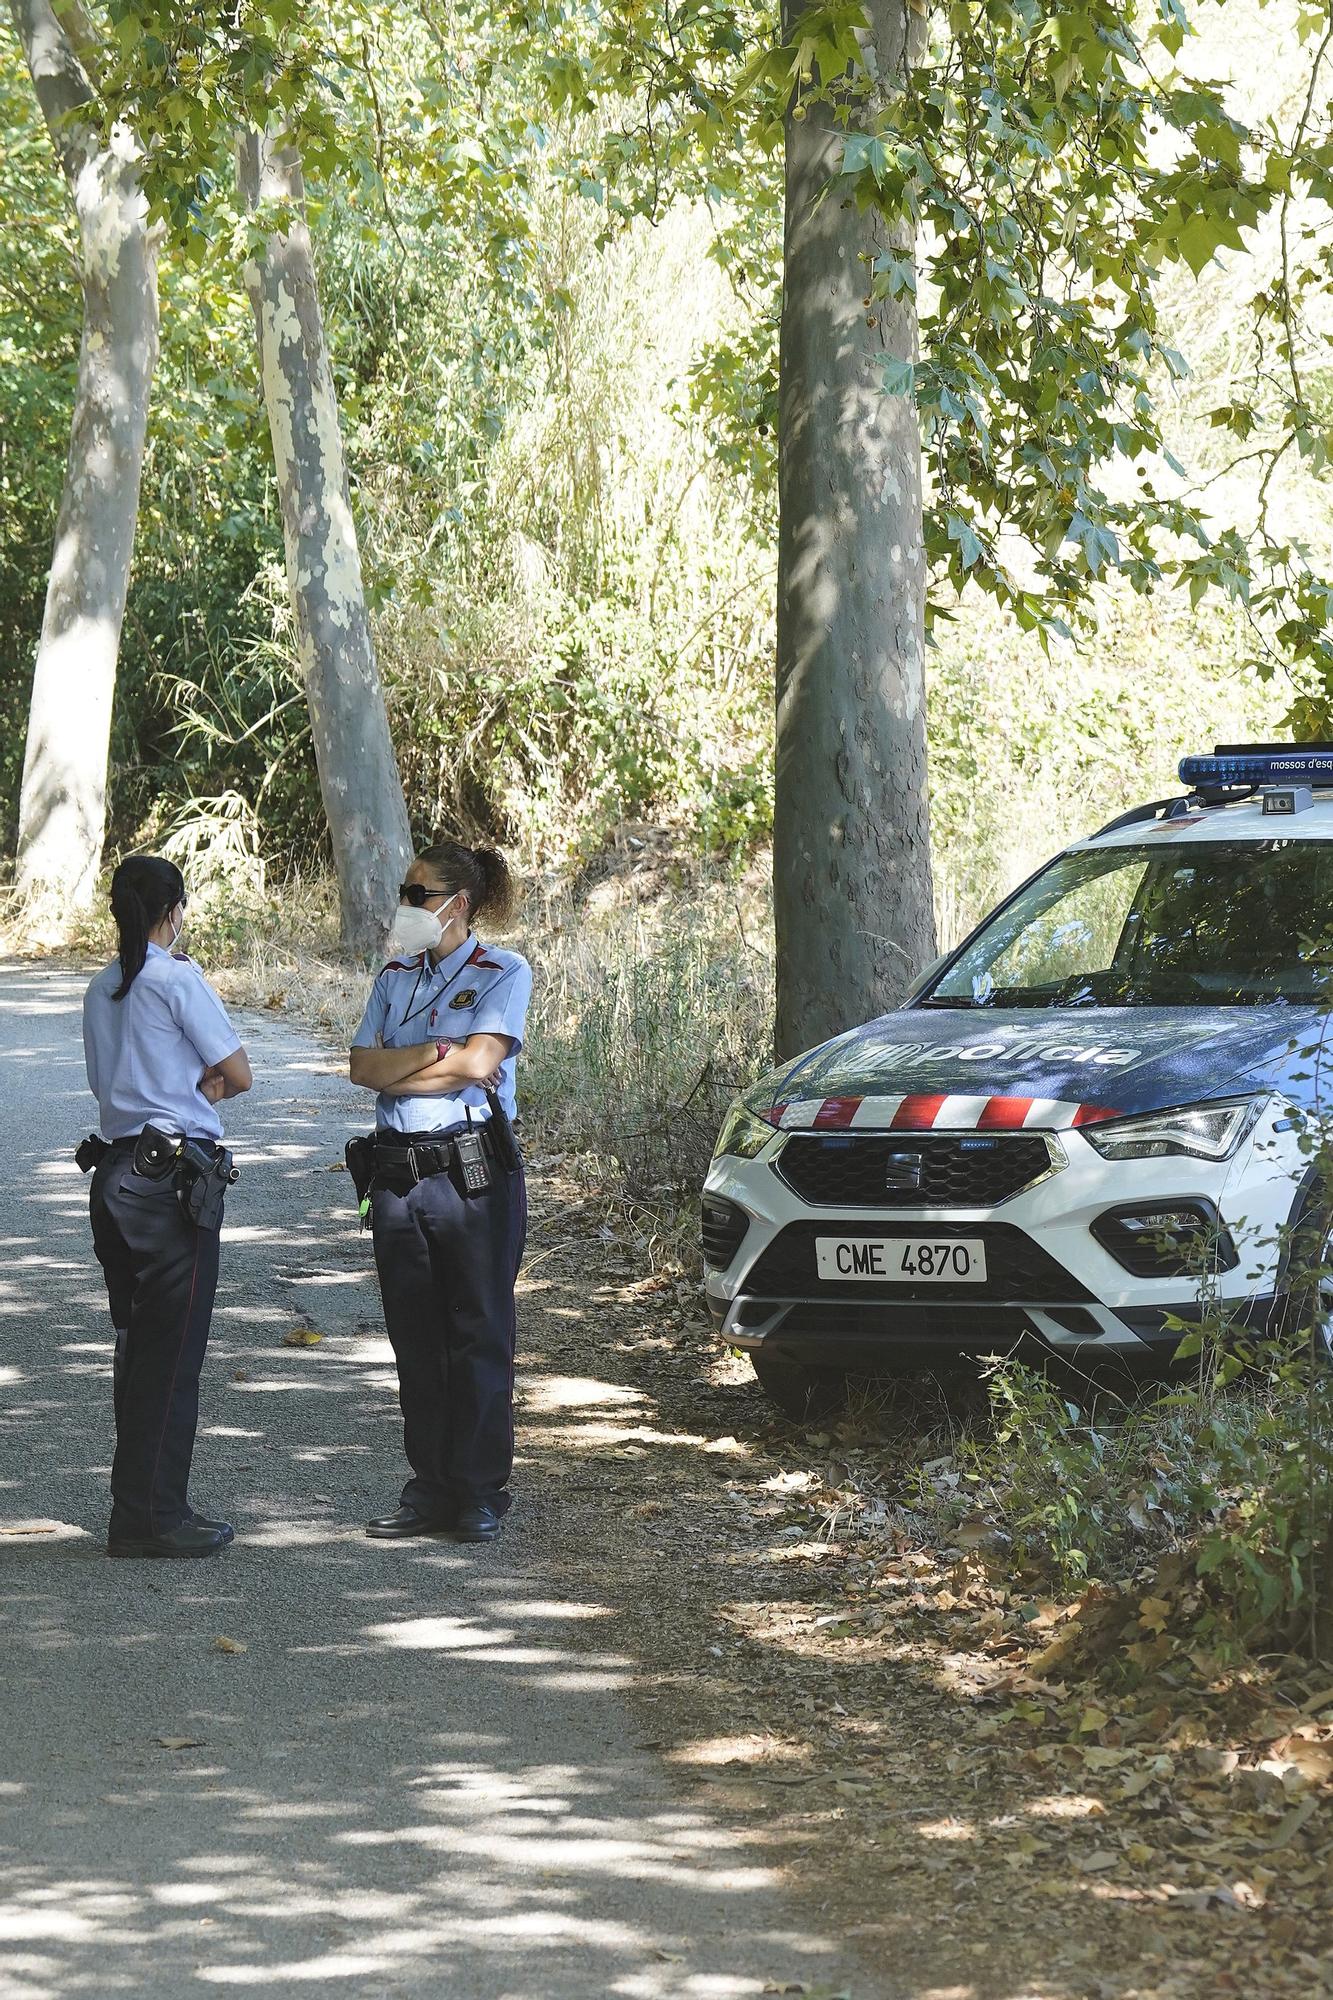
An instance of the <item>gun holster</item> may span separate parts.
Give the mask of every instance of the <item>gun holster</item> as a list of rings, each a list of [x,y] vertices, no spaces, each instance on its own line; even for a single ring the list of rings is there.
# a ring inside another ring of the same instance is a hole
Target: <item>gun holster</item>
[[[197,1227],[209,1230],[219,1228],[223,1219],[225,1192],[239,1177],[231,1152],[223,1147],[214,1153],[186,1138],[179,1146],[176,1190],[184,1212]]]

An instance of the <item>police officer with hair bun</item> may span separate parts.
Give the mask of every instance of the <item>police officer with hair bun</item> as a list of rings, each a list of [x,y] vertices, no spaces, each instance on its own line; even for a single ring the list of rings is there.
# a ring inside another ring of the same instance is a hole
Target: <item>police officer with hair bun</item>
[[[349,1167],[368,1203],[387,1330],[397,1363],[406,1455],[412,1470],[396,1512],[368,1523],[367,1534],[381,1540],[444,1533],[466,1542],[492,1541],[509,1507],[513,1446],[514,1289],[526,1233],[526,1191],[512,1131],[515,1061],[522,1044],[532,979],[522,956],[478,940],[471,925],[484,916],[502,925],[513,911],[513,889],[505,860],[495,851],[446,840],[425,850],[408,869],[390,938],[396,954],[377,976],[350,1053],[351,1081],[377,1093],[376,1133],[348,1148]]]
[[[119,956],[90,982],[82,1010],[88,1082],[98,1101],[101,1135],[84,1140],[76,1157],[84,1171],[93,1170],[90,1207],[95,1252],[103,1268],[115,1337],[113,1392],[117,1439],[112,1468],[108,1554],[123,1557],[208,1557],[233,1540],[230,1524],[194,1513],[187,1492],[198,1413],[198,1387],[218,1276],[222,1192],[232,1172],[217,1105],[251,1087],[251,1066],[223,1007],[195,964],[177,949],[185,919],[186,890],[179,868],[165,858],[139,854],[124,859],[113,874],[110,901],[118,932]]]

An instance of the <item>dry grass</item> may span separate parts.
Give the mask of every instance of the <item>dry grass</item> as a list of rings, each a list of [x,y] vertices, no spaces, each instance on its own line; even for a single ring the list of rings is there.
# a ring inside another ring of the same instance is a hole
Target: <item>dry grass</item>
[[[693,1204],[723,1112],[734,1091],[768,1063],[772,1012],[772,912],[762,870],[740,879],[681,862],[674,843],[659,829],[624,830],[618,847],[572,884],[552,878],[531,883],[520,923],[496,940],[525,953],[535,967],[534,1001],[520,1077],[521,1106],[536,1141],[576,1160],[583,1183],[641,1209],[645,1240],[666,1235],[679,1256],[693,1237]],[[364,1007],[372,970],[343,958],[337,939],[337,887],[330,878],[295,878],[278,892],[232,894],[223,878],[206,875],[193,886],[185,942],[228,1005],[288,1013],[333,1047],[347,1047]],[[55,914],[12,902],[0,915],[0,936],[11,951],[71,956],[81,964],[105,961],[115,952],[114,929],[103,909],[71,928]]]

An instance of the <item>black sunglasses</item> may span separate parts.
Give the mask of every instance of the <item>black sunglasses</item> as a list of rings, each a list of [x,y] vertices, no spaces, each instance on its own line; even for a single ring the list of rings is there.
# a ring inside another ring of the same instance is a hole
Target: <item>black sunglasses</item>
[[[400,885],[399,900],[418,908],[424,906],[427,900],[437,897],[448,897],[457,892],[446,889],[436,889],[420,883]]]

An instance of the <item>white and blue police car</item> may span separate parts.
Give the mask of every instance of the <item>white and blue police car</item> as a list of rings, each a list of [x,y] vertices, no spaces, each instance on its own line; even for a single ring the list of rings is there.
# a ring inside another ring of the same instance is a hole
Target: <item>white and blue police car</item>
[[[1185,1324],[1220,1309],[1228,1323],[1262,1329],[1292,1305],[1293,1241],[1319,1266],[1333,1260],[1325,1183],[1312,1149],[1321,1111],[1333,1101],[1333,746],[1225,746],[1179,765],[1184,795],[1135,808],[1064,851],[1016,890],[960,946],[929,969],[897,1010],[822,1044],[765,1076],[731,1105],[704,1188],[701,1224],[707,1301],[723,1342],[747,1351],[773,1400],[798,1413],[831,1400],[849,1372],[883,1375],[1017,1350],[1065,1357],[1079,1367],[1105,1359],[1149,1373],[1171,1359]],[[1333,1325],[1333,1295],[1314,1287],[1316,1335]]]

